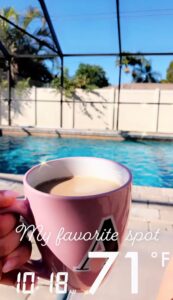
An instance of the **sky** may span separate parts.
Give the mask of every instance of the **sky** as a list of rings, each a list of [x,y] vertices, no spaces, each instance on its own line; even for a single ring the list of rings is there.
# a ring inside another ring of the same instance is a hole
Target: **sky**
[[[106,53],[119,52],[116,13],[116,0],[45,0],[47,6],[57,35],[62,49],[64,53]],[[173,52],[173,39],[171,33],[173,26],[173,0],[120,0],[121,29],[122,43],[122,50],[132,52]],[[118,80],[118,69],[116,66],[116,57],[76,57],[74,58],[65,58],[65,66],[69,68],[70,75],[72,76],[80,63],[85,63],[101,65],[105,70],[111,84],[117,84]],[[151,62],[154,71],[159,73],[163,80],[166,76],[166,70],[171,60],[173,60],[173,56],[157,56],[148,58]],[[8,6],[12,6],[23,15],[29,5],[40,7],[37,0],[8,0]],[[122,82],[131,82],[131,76],[123,73]],[[0,8],[7,6],[4,0],[0,0]],[[33,32],[38,23],[33,24],[28,31]]]

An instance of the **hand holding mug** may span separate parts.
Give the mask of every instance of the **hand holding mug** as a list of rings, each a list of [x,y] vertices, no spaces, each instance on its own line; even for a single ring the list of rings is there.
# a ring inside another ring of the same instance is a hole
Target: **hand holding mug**
[[[18,226],[19,222],[19,215],[10,213],[0,214],[0,283],[8,285],[15,285],[17,276],[18,270],[17,270],[29,260],[31,253],[31,245],[26,239],[20,244],[20,236],[15,230],[16,226]],[[5,209],[3,208],[8,208],[13,205],[16,200],[17,193],[10,191],[0,191],[0,210]]]

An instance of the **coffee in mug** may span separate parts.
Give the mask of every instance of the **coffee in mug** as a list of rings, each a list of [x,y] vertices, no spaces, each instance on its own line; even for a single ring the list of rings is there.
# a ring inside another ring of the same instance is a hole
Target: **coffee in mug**
[[[48,181],[46,181],[40,184],[35,187],[36,189],[45,193],[52,194],[52,195],[73,196],[78,196],[91,195],[103,193],[108,192],[117,187],[118,187],[118,185],[115,181],[111,180],[88,176],[75,176],[71,177],[59,178]]]

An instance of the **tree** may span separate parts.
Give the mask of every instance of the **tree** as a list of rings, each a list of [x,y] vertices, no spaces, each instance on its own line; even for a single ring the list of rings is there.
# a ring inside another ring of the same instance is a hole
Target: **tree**
[[[69,72],[67,68],[65,68],[64,70],[63,81],[64,79],[64,84],[63,89],[64,87],[64,92],[67,97],[71,97],[75,92],[76,85],[75,84],[74,78],[72,78],[69,76]],[[51,83],[51,87],[56,88],[54,89],[60,90],[61,88],[61,76],[59,72],[54,78]]]
[[[173,61],[171,61],[168,67],[166,74],[166,82],[173,83]]]
[[[104,72],[103,68],[97,65],[95,65],[85,64],[81,63],[78,68],[75,74],[74,79],[77,87],[85,89],[89,89],[98,88],[104,87],[109,85],[108,79],[106,77],[105,70]]]
[[[70,77],[69,72],[67,68],[64,69],[64,73],[63,77],[64,83],[64,92],[67,97],[70,97],[75,94],[76,87],[77,88],[79,88],[91,91],[95,88],[99,88],[101,87],[108,86],[108,81],[105,75],[105,71],[99,66],[84,64],[80,64],[74,76]],[[62,89],[61,88],[61,75],[58,68],[58,72],[55,76],[50,85],[58,90]]]
[[[20,31],[13,27],[2,19],[0,19],[0,39],[4,45],[8,50],[12,54],[31,54],[36,55],[41,53],[44,54],[48,53],[47,48],[43,44],[39,44],[34,40]],[[17,58],[13,57],[11,61],[11,72],[12,82],[14,86],[18,79],[30,78],[30,84],[41,84],[49,82],[52,80],[52,75],[48,68],[44,62],[36,59],[26,58]],[[8,19],[13,21],[16,24],[26,30],[33,21],[33,20],[37,19],[41,20],[41,26],[32,33],[37,37],[38,37],[50,44],[49,32],[42,14],[37,8],[29,7],[24,16],[20,16],[13,8],[9,7],[1,10],[1,14]],[[6,67],[5,61],[2,57],[0,61],[0,66],[5,73]]]
[[[124,66],[124,72],[127,73],[131,73],[132,77],[132,81],[138,83],[155,83],[160,81],[160,75],[159,73],[152,70],[151,62],[142,56],[136,56],[127,54],[122,57],[122,61],[121,62],[122,66]],[[117,62],[118,66],[120,64],[120,60],[118,60]]]

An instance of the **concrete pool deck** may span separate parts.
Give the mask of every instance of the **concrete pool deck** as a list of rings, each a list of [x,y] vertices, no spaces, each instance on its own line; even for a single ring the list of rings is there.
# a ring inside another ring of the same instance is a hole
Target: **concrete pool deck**
[[[159,241],[148,241],[144,240],[138,241],[132,246],[132,242],[126,237],[120,256],[117,261],[110,274],[103,284],[96,293],[95,295],[72,295],[71,300],[93,300],[91,299],[102,300],[107,297],[111,300],[117,299],[120,300],[147,300],[155,300],[164,271],[164,269],[161,265],[161,256],[163,251],[173,254],[173,189],[133,186],[133,191],[132,195],[133,201],[128,225],[127,234],[134,234],[139,232],[143,233],[143,237],[148,232],[155,234],[159,229]],[[55,295],[50,294],[47,281],[41,280],[39,282],[39,289],[32,295],[27,295],[17,294],[14,288],[4,286],[0,286],[0,298],[3,300],[18,300],[22,299],[29,300],[55,300]],[[128,251],[136,251],[139,256],[139,295],[134,295],[130,293],[130,260],[123,258]],[[0,189],[11,189],[17,191],[23,196],[22,175],[16,175],[0,173]],[[39,255],[35,245],[33,245],[33,258],[37,258]],[[151,258],[154,252],[157,257],[155,259]]]

